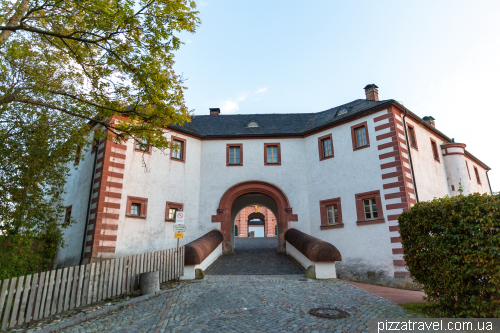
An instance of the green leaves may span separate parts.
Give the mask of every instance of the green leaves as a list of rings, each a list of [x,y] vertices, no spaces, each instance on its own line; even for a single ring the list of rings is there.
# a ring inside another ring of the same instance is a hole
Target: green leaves
[[[173,71],[174,53],[182,44],[176,34],[185,31],[193,33],[200,22],[194,1],[179,0],[0,0],[0,157],[0,232],[12,239],[22,236],[34,242],[51,231],[54,249],[63,244],[59,231],[64,209],[61,199],[66,179],[79,147],[91,147],[94,129],[99,129],[97,137],[120,141],[130,138],[140,138],[160,149],[170,148],[170,143],[165,137],[165,128],[171,124],[182,124],[190,119],[191,113],[185,105],[183,79]]]
[[[413,277],[424,286],[424,290],[438,315],[445,317],[499,317],[500,310],[500,196],[482,195],[476,193],[469,196],[447,197],[427,202],[419,202],[409,210],[400,215],[398,219],[404,252],[404,258]]]

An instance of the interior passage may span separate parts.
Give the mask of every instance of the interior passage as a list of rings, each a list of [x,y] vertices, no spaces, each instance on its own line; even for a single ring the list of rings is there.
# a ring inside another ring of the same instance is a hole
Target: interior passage
[[[218,259],[207,269],[206,273],[212,275],[279,275],[300,274],[304,273],[301,267],[283,254],[276,253],[276,249],[278,244],[278,237],[270,238],[235,238],[235,253],[231,255],[223,255]]]

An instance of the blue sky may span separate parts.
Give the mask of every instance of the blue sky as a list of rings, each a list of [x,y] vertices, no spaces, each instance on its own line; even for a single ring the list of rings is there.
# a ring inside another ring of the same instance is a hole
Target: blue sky
[[[468,150],[493,169],[489,173],[493,191],[500,191],[500,145],[498,140],[500,117],[500,1],[423,0],[415,1],[277,1],[208,0],[197,1],[202,23],[195,34],[182,34],[181,39],[186,43],[176,54],[175,70],[186,78],[186,100],[188,108],[194,109],[194,114],[208,114],[208,107],[219,107],[225,114],[317,112],[364,97],[364,85],[371,83],[378,84],[380,99],[395,99],[420,116],[433,116],[436,120],[436,127],[457,142],[466,143]]]

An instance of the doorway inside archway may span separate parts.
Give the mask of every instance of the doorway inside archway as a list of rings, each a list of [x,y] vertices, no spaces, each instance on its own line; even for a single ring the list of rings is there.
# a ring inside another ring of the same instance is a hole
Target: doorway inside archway
[[[234,236],[237,238],[243,238],[252,237],[256,238],[267,237],[277,237],[277,219],[271,210],[264,206],[260,205],[251,205],[246,207],[245,207],[238,212],[234,221]]]
[[[285,193],[275,185],[261,181],[246,181],[235,185],[228,189],[224,194],[221,199],[217,210],[217,214],[212,216],[212,222],[220,222],[223,235],[223,240],[222,245],[224,254],[233,253],[234,246],[235,230],[234,220],[239,211],[248,206],[263,206],[267,208],[272,212],[276,219],[278,228],[278,242],[277,251],[281,253],[285,252],[285,244],[284,235],[290,226],[290,222],[299,220],[297,215],[292,213],[292,208]]]

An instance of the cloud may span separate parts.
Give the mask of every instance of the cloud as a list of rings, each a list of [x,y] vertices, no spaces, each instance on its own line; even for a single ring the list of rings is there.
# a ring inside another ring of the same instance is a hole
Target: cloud
[[[268,88],[266,87],[262,88],[261,88],[257,90],[254,94],[257,94],[262,93],[268,90]]]
[[[239,110],[240,108],[238,103],[242,102],[248,98],[249,94],[245,92],[241,92],[238,98],[234,99],[229,99],[223,102],[222,101],[222,106],[220,107],[221,111],[221,113],[226,114],[231,114]],[[269,89],[267,87],[263,87],[256,90],[254,93],[250,94],[251,96],[254,95],[263,93]],[[257,100],[261,98],[255,98],[252,100]]]
[[[240,96],[235,100],[229,99],[223,102],[221,109],[221,113],[226,114],[230,114],[235,112],[239,110],[239,106],[238,103],[243,101],[248,97],[248,93],[240,93]]]
[[[208,5],[209,3],[205,1],[199,1],[200,8],[201,7],[209,6]]]

